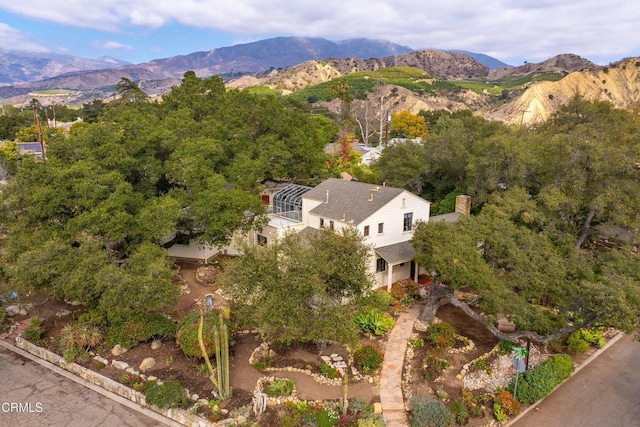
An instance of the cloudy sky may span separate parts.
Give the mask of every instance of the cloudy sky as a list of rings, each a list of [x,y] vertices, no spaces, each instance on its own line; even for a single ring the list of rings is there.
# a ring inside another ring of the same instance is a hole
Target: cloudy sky
[[[512,65],[541,61],[560,53],[574,53],[602,65],[627,57],[640,56],[640,3],[632,0],[449,0],[445,1],[413,0],[236,0],[232,1],[212,0],[0,0],[0,50],[20,50],[69,54],[89,58],[110,56],[135,63],[249,42],[276,36],[299,36],[320,37],[336,40],[359,37],[387,40],[416,49],[458,49],[487,54]]]

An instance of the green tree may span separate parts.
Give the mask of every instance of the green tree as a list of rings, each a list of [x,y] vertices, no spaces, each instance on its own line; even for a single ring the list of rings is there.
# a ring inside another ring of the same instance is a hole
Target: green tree
[[[101,103],[94,103],[93,122],[79,126],[67,135],[50,135],[46,160],[26,156],[15,162],[15,172],[0,194],[3,229],[7,233],[3,243],[8,279],[15,288],[44,290],[55,296],[75,299],[116,319],[125,317],[132,312],[170,307],[175,300],[174,270],[163,247],[168,236],[177,232],[217,245],[226,244],[235,230],[247,230],[262,223],[264,208],[258,197],[261,180],[291,176],[296,182],[308,183],[325,174],[323,147],[335,134],[336,128],[327,119],[313,117],[295,105],[272,96],[258,96],[235,90],[227,91],[220,77],[201,79],[190,73],[159,102],[142,102],[133,82],[123,80],[121,87],[129,102],[116,102],[103,109]],[[38,259],[38,266],[30,266],[30,259]]]
[[[131,102],[144,101],[148,100],[148,95],[140,88],[138,84],[129,79],[125,77],[121,77],[121,79],[116,85],[116,92],[119,97],[119,100],[123,102]]]
[[[640,123],[635,115],[613,107],[610,103],[586,101],[576,96],[555,114],[550,121],[541,127],[534,148],[538,153],[531,168],[533,177],[540,183],[538,198],[557,230],[574,235],[576,247],[582,247],[589,236],[594,235],[596,226],[606,224],[626,227],[637,232],[640,226],[640,208],[637,202],[640,198],[640,189],[637,184],[640,177],[640,169],[637,165],[640,154]]]
[[[298,341],[322,342],[328,339],[340,342],[352,342],[357,335],[357,329],[350,320],[356,308],[355,301],[371,289],[372,281],[367,269],[369,252],[355,229],[346,228],[337,233],[328,229],[309,233],[288,235],[282,240],[266,246],[254,246],[246,248],[243,256],[227,265],[221,279],[222,288],[231,296],[232,310],[241,322],[254,325],[267,341],[287,344]]]
[[[544,232],[545,215],[523,189],[514,188],[504,193],[494,195],[477,216],[464,218],[455,224],[445,223],[419,224],[413,238],[417,262],[429,269],[441,286],[431,286],[428,305],[422,316],[427,321],[444,298],[484,324],[499,338],[512,340],[519,337],[525,337],[542,342],[549,342],[576,329],[596,322],[629,331],[638,327],[640,290],[630,284],[637,276],[638,271],[636,267],[616,268],[639,259],[625,247],[611,251],[605,256],[574,248],[572,243],[553,234]],[[495,326],[496,319],[505,316],[516,323],[519,332],[509,334],[499,332]],[[467,303],[456,298],[453,293],[457,288],[475,295],[473,310]],[[615,276],[611,274],[614,268],[618,272]]]
[[[393,145],[384,149],[383,154],[375,163],[374,168],[380,180],[387,183],[392,186],[406,189],[414,193],[422,196],[427,194],[431,188],[428,176],[427,161],[427,153],[425,147],[422,143],[402,142]]]

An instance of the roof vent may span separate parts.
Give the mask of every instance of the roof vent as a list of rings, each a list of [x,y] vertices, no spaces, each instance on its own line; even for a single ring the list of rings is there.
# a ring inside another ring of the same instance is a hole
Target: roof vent
[[[368,201],[370,202],[373,201],[373,193],[370,193]]]

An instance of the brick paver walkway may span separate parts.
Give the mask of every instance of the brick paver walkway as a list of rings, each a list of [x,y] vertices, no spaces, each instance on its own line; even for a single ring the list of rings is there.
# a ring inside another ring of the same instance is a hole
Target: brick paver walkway
[[[382,411],[385,418],[387,427],[404,427],[408,426],[402,390],[401,387],[403,366],[407,344],[412,332],[415,321],[418,317],[423,308],[423,304],[416,304],[408,310],[400,315],[396,322],[394,329],[390,333],[385,352],[380,377],[380,398],[382,407]]]
[[[15,345],[15,337],[19,336],[23,333],[26,328],[30,326],[31,321],[34,317],[28,318],[22,321],[11,333],[3,334],[1,335],[1,339],[2,339],[9,344]]]

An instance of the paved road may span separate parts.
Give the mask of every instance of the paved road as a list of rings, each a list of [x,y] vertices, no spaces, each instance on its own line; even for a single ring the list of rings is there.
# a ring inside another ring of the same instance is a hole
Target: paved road
[[[32,361],[0,347],[0,426],[23,427],[37,426],[41,427],[134,426],[160,426],[164,425],[102,395],[57,374]]]
[[[622,426],[627,427],[640,427],[640,342],[634,341],[633,336],[625,336],[557,389],[534,409],[513,424],[513,427],[599,427],[603,426],[612,427]]]

